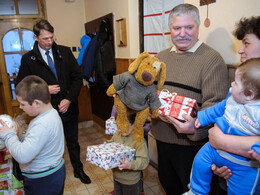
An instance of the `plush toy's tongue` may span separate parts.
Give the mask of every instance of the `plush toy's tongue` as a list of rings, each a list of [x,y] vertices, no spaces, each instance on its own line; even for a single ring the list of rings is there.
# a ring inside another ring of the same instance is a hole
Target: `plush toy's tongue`
[[[145,81],[150,81],[152,78],[152,74],[146,71],[145,70],[142,74],[142,79]]]

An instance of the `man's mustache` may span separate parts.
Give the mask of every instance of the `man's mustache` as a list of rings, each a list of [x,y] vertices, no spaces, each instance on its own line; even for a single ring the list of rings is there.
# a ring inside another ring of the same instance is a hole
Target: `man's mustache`
[[[188,36],[182,37],[177,36],[179,37],[174,38],[175,41],[182,40],[192,40],[192,37]]]

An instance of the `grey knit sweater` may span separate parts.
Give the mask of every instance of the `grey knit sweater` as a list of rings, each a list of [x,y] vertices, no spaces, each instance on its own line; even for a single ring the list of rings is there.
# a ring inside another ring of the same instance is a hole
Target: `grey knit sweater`
[[[202,43],[194,53],[190,52],[179,54],[173,51],[171,53],[171,48],[165,50],[161,52],[156,56],[158,59],[166,64],[166,81],[163,88],[167,89],[171,92],[175,92],[179,95],[185,96],[191,98],[196,99],[201,109],[207,108],[222,100],[226,97],[230,83],[228,83],[228,72],[224,61],[218,52],[217,52],[210,47],[203,43]],[[182,145],[200,145],[205,143],[208,134],[207,132],[209,127],[202,129],[198,129],[195,134],[189,135],[178,133],[174,126],[171,124],[156,120],[152,120],[152,127],[151,131],[157,140],[167,143]]]
[[[135,77],[135,74],[131,74],[127,72],[117,75],[113,76],[113,83],[118,95],[119,95],[122,102],[130,108],[134,110],[138,110],[138,111],[146,109],[149,105],[152,111],[160,107],[161,105],[160,100],[159,100],[156,86],[153,84],[146,86],[143,85],[138,82]]]

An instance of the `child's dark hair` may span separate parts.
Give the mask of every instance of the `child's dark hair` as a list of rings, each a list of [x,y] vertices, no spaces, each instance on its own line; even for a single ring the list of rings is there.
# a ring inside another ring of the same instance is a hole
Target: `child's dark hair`
[[[130,124],[134,124],[136,115],[136,112],[135,111],[128,108],[127,109],[127,118]],[[115,114],[115,120],[117,117],[117,111]]]
[[[33,75],[30,75],[26,77],[20,82],[19,82],[15,89],[15,91],[16,95],[21,97],[23,101],[27,101],[29,104],[31,106],[34,100],[39,100],[46,104],[50,102],[51,97],[49,92],[47,83],[44,80],[37,76]]]
[[[130,124],[134,124],[136,115],[136,112],[133,112],[128,110],[127,115],[128,120]]]
[[[239,75],[241,76],[241,80],[243,85],[244,90],[244,94],[248,96],[252,94],[253,92],[254,96],[255,101],[256,100],[260,99],[260,58],[254,58],[246,61],[237,67],[238,72],[239,70]]]

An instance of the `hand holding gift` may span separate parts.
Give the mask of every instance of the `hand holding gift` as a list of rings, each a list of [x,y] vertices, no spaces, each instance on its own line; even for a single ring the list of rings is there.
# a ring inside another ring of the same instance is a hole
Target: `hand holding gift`
[[[195,118],[193,118],[189,115],[187,114],[183,114],[182,117],[186,120],[183,122],[179,121],[179,120],[174,118],[170,116],[166,116],[166,117],[170,123],[172,123],[175,127],[178,132],[178,133],[187,134],[194,134],[196,129],[194,125],[195,122]]]
[[[129,169],[131,168],[131,164],[129,160],[127,158],[125,154],[124,156],[125,160],[123,162],[120,158],[119,160],[121,164],[116,166],[120,169],[118,170]]]

